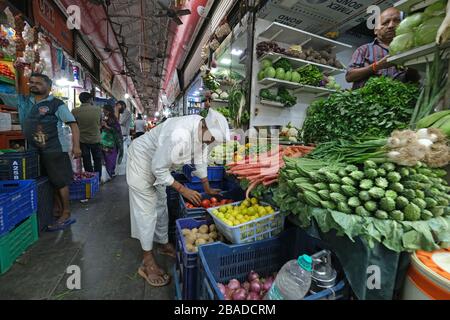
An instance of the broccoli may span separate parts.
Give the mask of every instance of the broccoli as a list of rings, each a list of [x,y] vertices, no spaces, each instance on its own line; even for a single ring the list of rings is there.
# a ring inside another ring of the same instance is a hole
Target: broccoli
[[[401,175],[399,173],[395,172],[389,172],[387,175],[387,180],[392,183],[397,183],[401,181]]]
[[[398,193],[400,193],[404,191],[404,186],[400,183],[396,182],[398,183],[394,183],[390,184],[389,188],[392,190],[393,190]]]
[[[386,170],[388,172],[395,171],[396,167],[395,164],[388,162],[384,163],[383,162],[382,168]]]
[[[354,171],[349,174],[350,177],[355,180],[359,181],[363,179],[364,179],[364,173],[362,171],[356,170],[358,171]]]
[[[348,173],[350,173],[354,171],[358,171],[358,167],[357,167],[354,165],[348,165],[347,167],[346,165],[345,171]]]
[[[398,196],[396,200],[396,207],[398,210],[402,210],[403,209],[409,204],[409,200],[406,198],[402,196]]]
[[[374,161],[368,160],[364,162],[364,168],[365,170],[370,169],[376,169],[378,168],[377,164]]]
[[[398,195],[395,191],[391,190],[387,190],[385,194],[385,197],[390,198],[394,200],[398,197]]]
[[[361,204],[361,203],[358,197],[351,197],[348,201],[348,205],[351,207],[355,208],[360,206]]]
[[[404,167],[400,169],[400,175],[403,177],[408,177],[410,174],[409,170],[406,168]]]
[[[363,201],[365,202],[366,201],[370,201],[371,199],[370,195],[368,191],[361,191],[359,194],[359,198]]]
[[[347,175],[347,173],[345,169],[342,168],[338,170],[338,175],[341,177],[346,177]]]
[[[405,189],[402,193],[402,195],[410,201],[411,201],[416,198],[416,194],[414,190],[410,189]]]
[[[424,199],[426,203],[426,207],[427,209],[431,209],[437,206],[438,204],[438,203],[435,199],[428,197],[427,197]]]
[[[365,209],[370,212],[375,212],[377,210],[377,206],[376,202],[372,201],[367,201],[364,205]]]
[[[385,189],[387,188],[389,183],[388,182],[385,178],[380,177],[375,180],[375,185],[380,188]]]
[[[376,169],[366,169],[364,172],[366,178],[373,179],[375,179],[378,175],[378,173]]]
[[[449,200],[443,197],[439,197],[441,198],[438,198],[437,202],[439,206],[441,206],[448,207],[449,205]]]
[[[421,213],[421,220],[428,220],[434,218],[433,213],[428,210],[423,210]]]
[[[372,188],[373,187],[373,183],[372,180],[367,179],[363,179],[360,183],[360,188],[364,190],[368,190]]]
[[[345,185],[351,186],[355,186],[355,181],[348,177],[344,177],[343,179],[342,177],[342,183]]]
[[[362,206],[360,206],[356,208],[355,211],[356,214],[363,217],[369,217],[370,215],[370,213]]]
[[[416,205],[412,203],[409,203],[404,210],[404,214],[405,220],[410,221],[416,221],[420,220],[421,213],[421,209]]]
[[[402,221],[404,220],[404,216],[403,212],[398,210],[395,210],[391,212],[390,211],[389,215],[391,219],[398,221]]]
[[[382,210],[377,210],[375,214],[375,217],[379,219],[385,220],[389,218],[389,216],[387,212]]]
[[[386,176],[387,173],[385,169],[381,168],[379,168],[378,170],[377,168],[377,173],[379,177],[383,177]]]
[[[381,199],[380,204],[381,209],[385,211],[390,212],[396,209],[396,203],[394,199],[385,197]]]
[[[415,190],[416,197],[420,199],[425,199],[425,195],[424,191],[419,190]]]
[[[376,187],[374,187],[369,190],[369,192],[370,196],[375,199],[380,199],[384,197],[385,193],[385,192],[382,188]]]
[[[347,196],[356,196],[358,192],[356,188],[352,186],[348,185],[343,185],[341,188],[343,194]]]

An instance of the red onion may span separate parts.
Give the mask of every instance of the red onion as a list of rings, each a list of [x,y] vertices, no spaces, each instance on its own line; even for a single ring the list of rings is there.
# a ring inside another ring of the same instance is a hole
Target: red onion
[[[232,290],[236,290],[240,288],[241,287],[240,282],[236,279],[232,279],[228,284],[228,288]]]
[[[227,287],[225,287],[225,295],[224,293],[225,300],[232,300],[232,296],[234,292],[235,291]]]
[[[259,277],[258,273],[256,273],[256,272],[252,270],[249,274],[248,277],[249,282],[253,282],[252,281],[260,278]]]
[[[247,295],[245,289],[241,288],[233,292],[232,299],[237,301],[240,300],[245,300]]]
[[[258,293],[254,292],[250,292],[249,295],[248,295],[246,300],[253,300],[251,301],[261,300],[261,298]]]
[[[268,277],[264,283],[263,282],[262,289],[265,291],[269,291],[273,284],[274,278],[272,277]]]
[[[261,292],[262,288],[262,286],[259,280],[260,279],[255,279],[257,280],[252,281],[250,285],[250,291],[253,292],[257,293],[258,295]]]
[[[246,281],[246,283],[245,281],[242,285],[242,288],[246,290],[246,292],[249,292],[250,288],[250,283]]]
[[[222,283],[219,283],[217,284],[219,289],[221,293],[225,296],[226,288]]]

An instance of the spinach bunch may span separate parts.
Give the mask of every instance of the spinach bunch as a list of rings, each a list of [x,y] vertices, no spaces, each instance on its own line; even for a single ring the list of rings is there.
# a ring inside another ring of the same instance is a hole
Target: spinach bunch
[[[318,143],[332,141],[339,139],[349,139],[363,135],[382,138],[388,136],[393,130],[407,128],[418,96],[418,89],[416,85],[403,83],[386,77],[377,77],[369,80],[363,88],[357,90],[343,91],[330,95],[328,99],[315,101],[309,108],[307,112],[307,117],[303,126],[303,138],[306,143]]]

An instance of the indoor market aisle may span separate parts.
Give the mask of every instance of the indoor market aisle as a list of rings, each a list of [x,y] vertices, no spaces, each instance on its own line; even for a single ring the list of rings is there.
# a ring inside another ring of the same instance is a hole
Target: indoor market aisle
[[[0,299],[148,299],[152,300],[173,299],[175,292],[173,281],[169,286],[158,289],[150,287],[142,278],[137,275],[137,270],[141,260],[141,254],[139,241],[130,238],[130,226],[128,194],[125,176],[121,176],[103,186],[97,197],[86,204],[72,201],[73,215],[78,221],[71,228],[63,232],[51,233],[43,233],[37,243],[5,274],[0,277]],[[71,290],[67,289],[66,283],[69,276],[66,272],[67,266],[76,265],[81,268],[81,290]],[[158,256],[158,260],[164,268],[170,272],[174,261],[169,258]]]

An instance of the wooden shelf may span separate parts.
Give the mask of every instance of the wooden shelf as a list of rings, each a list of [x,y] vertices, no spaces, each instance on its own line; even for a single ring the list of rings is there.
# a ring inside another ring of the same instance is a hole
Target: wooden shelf
[[[394,5],[397,9],[406,13],[412,13],[416,11],[418,11],[427,7],[439,1],[440,0],[401,0],[394,4]]]
[[[295,94],[299,94],[304,93],[319,95],[321,96],[330,94],[336,92],[336,90],[333,90],[322,87],[317,87],[281,80],[273,78],[265,78],[258,83],[266,88],[279,87],[284,87],[289,90],[293,90]]]
[[[270,41],[277,41],[288,44],[305,46],[307,44],[313,48],[317,50],[322,50],[327,47],[332,46],[336,53],[346,50],[351,49],[353,46],[339,42],[320,36],[298,29],[277,22],[273,22],[268,28],[259,34],[259,37],[266,39]]]
[[[274,63],[279,60],[283,58],[289,60],[294,70],[306,65],[314,65],[318,67],[320,71],[328,75],[334,75],[341,74],[347,71],[344,69],[339,69],[331,66],[320,64],[313,62],[281,54],[272,52],[268,52],[259,58],[258,60],[261,61],[265,59],[269,59]]]
[[[450,48],[450,41],[440,46],[438,46],[434,43],[415,48],[388,58],[388,62],[398,65],[411,66],[422,64],[433,61],[434,53],[438,50],[445,50]],[[447,57],[450,57],[450,49],[448,52]]]

